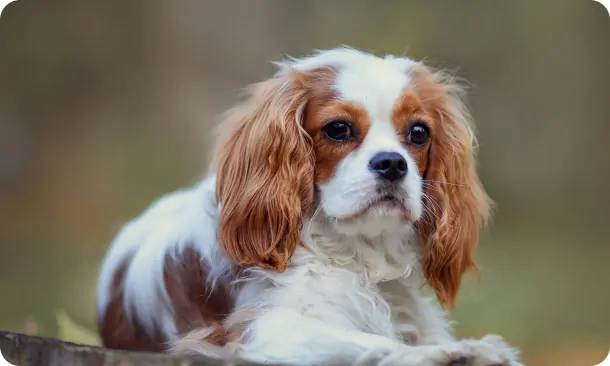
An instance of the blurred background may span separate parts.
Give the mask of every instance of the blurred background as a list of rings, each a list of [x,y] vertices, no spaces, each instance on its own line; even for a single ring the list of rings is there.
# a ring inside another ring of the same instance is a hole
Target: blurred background
[[[17,0],[3,11],[0,23],[0,329],[67,338],[60,325],[64,315],[90,333],[95,331],[95,285],[101,259],[118,228],[164,193],[192,184],[205,173],[212,142],[209,131],[245,85],[268,77],[274,71],[270,61],[345,44],[380,54],[402,54],[455,70],[473,85],[469,101],[480,132],[480,175],[497,206],[494,223],[484,234],[478,253],[483,273],[480,287],[468,279],[453,315],[459,336],[504,335],[511,344],[521,348],[527,365],[591,366],[602,361],[610,345],[610,227],[607,214],[610,201],[610,69],[610,19],[602,5],[591,0],[483,1],[414,0],[404,1],[309,0],[299,1],[90,0],[56,1]]]

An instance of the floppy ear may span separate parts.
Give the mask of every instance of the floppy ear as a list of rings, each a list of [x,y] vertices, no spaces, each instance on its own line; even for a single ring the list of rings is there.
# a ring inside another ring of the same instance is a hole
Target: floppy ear
[[[219,240],[229,257],[239,265],[255,265],[261,268],[284,271],[300,240],[302,217],[311,206],[313,199],[314,157],[310,138],[303,128],[302,123],[306,106],[306,92],[297,78],[287,74],[253,85],[248,91],[248,99],[230,112],[226,122],[221,127],[225,136],[221,141],[216,152],[217,178],[217,198],[220,205]]]
[[[418,81],[418,88],[427,112],[432,114],[436,120],[430,148],[428,165],[424,178],[424,191],[428,197],[424,200],[425,215],[418,223],[418,229],[422,236],[423,248],[423,268],[428,284],[434,289],[441,304],[453,310],[463,273],[469,269],[478,270],[473,256],[481,227],[485,224],[490,214],[490,202],[479,180],[476,170],[475,147],[476,139],[471,118],[463,102],[463,89],[449,76],[440,72],[433,72],[425,69],[413,74]]]

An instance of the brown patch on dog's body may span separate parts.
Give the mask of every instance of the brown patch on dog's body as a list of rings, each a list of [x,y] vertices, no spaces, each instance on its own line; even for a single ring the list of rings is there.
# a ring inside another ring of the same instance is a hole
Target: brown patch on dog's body
[[[184,334],[198,328],[220,324],[231,311],[233,306],[228,289],[222,282],[216,284],[212,291],[206,291],[206,278],[209,264],[202,263],[200,254],[192,249],[186,249],[175,263],[167,257],[164,274],[166,290],[176,314],[175,323],[180,334]]]
[[[207,265],[200,260],[201,256],[194,249],[187,249],[173,261],[167,256],[164,271],[165,287],[175,314],[174,321],[179,334],[183,335],[194,330],[205,327],[212,327],[213,331],[204,341],[215,345],[222,346],[233,339],[233,335],[220,325],[232,310],[233,304],[226,286],[218,282],[212,291],[206,293],[206,274],[208,270]],[[125,315],[123,285],[126,268],[124,264],[116,273],[110,294],[111,298],[99,323],[99,330],[103,345],[108,348],[158,352],[164,351],[167,346],[167,341],[158,330],[154,335],[148,335],[137,321],[130,322]]]
[[[124,304],[124,295],[122,290],[123,282],[127,266],[123,264],[116,272],[111,289],[110,300],[106,307],[103,316],[98,321],[98,327],[103,347],[114,349],[123,349],[136,351],[163,352],[163,337],[158,333],[151,335],[147,334],[141,326],[136,322],[131,322],[127,319]]]

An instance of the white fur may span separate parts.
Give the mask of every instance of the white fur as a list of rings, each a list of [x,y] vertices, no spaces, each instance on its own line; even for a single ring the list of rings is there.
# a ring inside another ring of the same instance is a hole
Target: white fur
[[[408,208],[414,221],[421,216],[422,183],[415,162],[398,140],[391,121],[392,106],[409,82],[408,70],[415,62],[405,58],[380,58],[351,49],[342,48],[316,54],[311,57],[279,64],[281,73],[292,67],[303,70],[329,65],[336,66],[340,70],[335,87],[342,99],[357,103],[368,111],[371,123],[366,139],[359,148],[344,159],[330,181],[318,187],[321,195],[318,209],[304,220],[302,234],[302,246],[298,247],[287,270],[281,273],[254,268],[248,269],[231,285],[236,307],[225,323],[226,328],[242,325],[245,331],[237,341],[236,356],[260,362],[281,362],[306,365],[317,364],[447,365],[453,357],[468,357],[469,365],[480,366],[491,364],[518,366],[517,352],[509,347],[498,337],[491,336],[480,340],[455,340],[451,334],[451,326],[440,309],[431,300],[420,297],[417,290],[425,284],[421,271],[416,233],[411,222],[406,222],[395,209],[377,208],[356,220],[343,219],[363,208],[376,186],[376,179],[367,167],[372,155],[382,151],[398,152],[407,160],[409,171],[402,184]],[[212,348],[205,346],[205,328],[182,337],[177,334],[163,281],[163,262],[166,255],[175,255],[192,244],[213,269],[207,284],[201,284],[208,289],[232,266],[216,241],[218,209],[215,199],[215,176],[211,175],[198,185],[162,198],[139,217],[126,225],[114,241],[104,262],[98,287],[98,314],[102,316],[109,301],[108,294],[114,274],[122,263],[128,263],[128,272],[123,288],[128,318],[138,320],[150,334],[157,329],[181,352],[213,353]]]

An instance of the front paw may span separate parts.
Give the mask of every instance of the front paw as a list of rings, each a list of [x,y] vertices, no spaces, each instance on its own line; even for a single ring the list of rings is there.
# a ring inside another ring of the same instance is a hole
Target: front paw
[[[370,363],[379,366],[450,366],[463,366],[459,364],[451,364],[452,360],[456,360],[459,356],[457,356],[456,349],[453,344],[447,346],[443,345],[409,346],[405,346],[404,348],[387,354],[375,363]],[[356,365],[363,365],[361,362]]]
[[[455,365],[480,366],[525,366],[519,362],[519,351],[509,346],[501,336],[495,335],[488,335],[480,339],[466,339],[458,342],[459,346],[459,351],[460,361],[466,360],[466,363],[459,363]]]
[[[469,365],[469,361],[468,358],[464,357],[458,357],[460,358],[453,359],[449,365],[447,366],[467,366]]]

